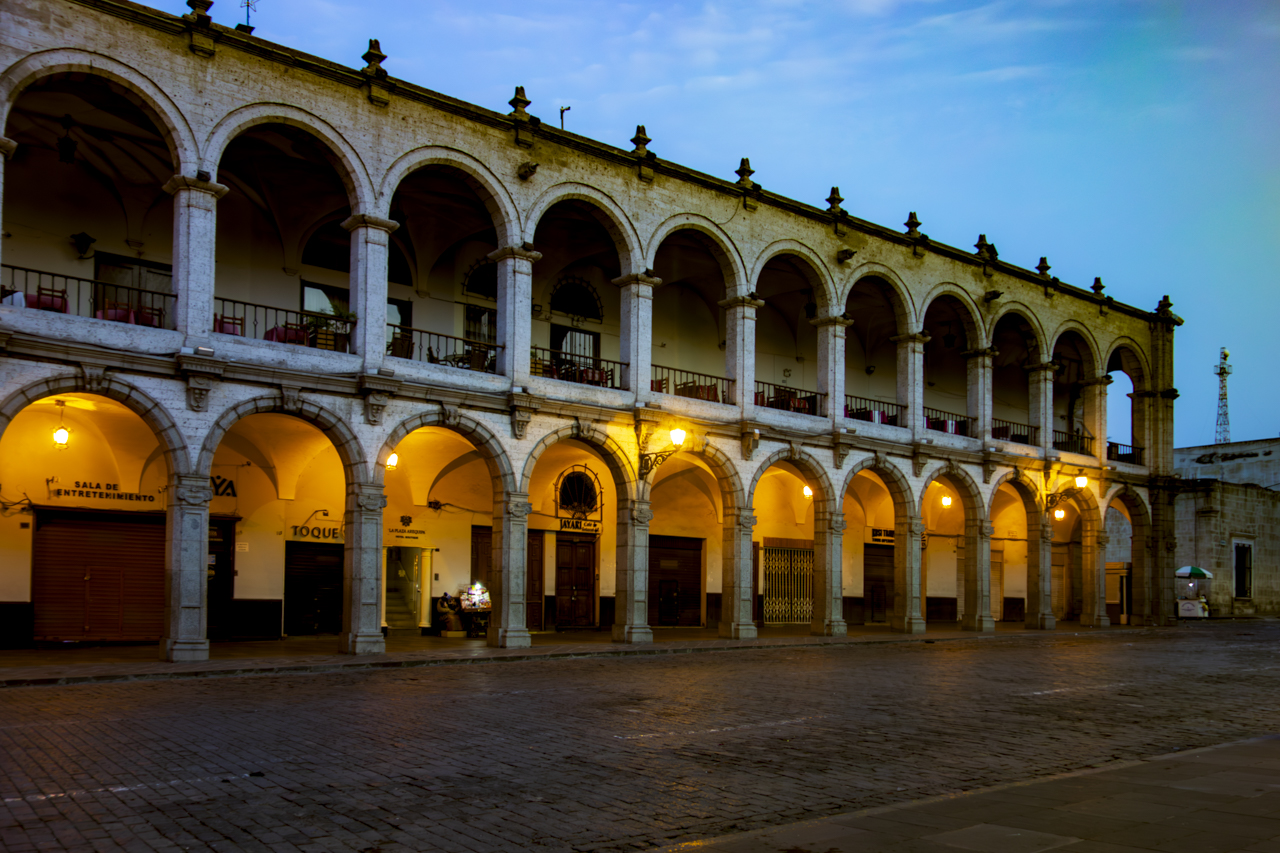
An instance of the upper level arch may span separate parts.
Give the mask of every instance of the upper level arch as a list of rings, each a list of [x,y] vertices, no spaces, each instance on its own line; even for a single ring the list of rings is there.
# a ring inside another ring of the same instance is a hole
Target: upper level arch
[[[524,222],[524,241],[533,243],[536,250],[543,251],[534,240],[540,222],[546,213],[557,203],[576,200],[583,201],[612,239],[619,257],[619,265],[623,274],[644,271],[637,267],[637,261],[643,257],[639,236],[625,211],[615,200],[605,193],[586,184],[575,182],[565,182],[548,188],[533,204],[527,212]]]
[[[76,49],[56,49],[28,55],[8,68],[0,76],[0,130],[6,126],[13,106],[25,91],[38,81],[56,75],[78,73],[102,78],[118,85],[141,100],[157,127],[165,137],[172,155],[175,173],[194,176],[199,167],[199,147],[191,127],[175,103],[149,78],[121,62],[99,54]]]
[[[847,279],[848,285],[837,293],[837,299],[845,305],[846,313],[852,307],[858,291],[874,288],[876,292],[893,311],[895,334],[905,334],[919,327],[920,319],[917,315],[917,307],[913,301],[910,289],[894,269],[878,262],[866,262],[852,270]]]
[[[267,124],[279,124],[299,129],[314,137],[324,145],[335,171],[346,189],[352,214],[369,213],[377,209],[377,197],[367,170],[358,153],[339,131],[317,116],[293,106],[276,103],[255,103],[238,108],[222,118],[207,137],[203,147],[202,165],[215,179],[226,149],[240,135],[257,126]]]
[[[1070,347],[1080,358],[1083,378],[1092,379],[1098,377],[1100,365],[1099,347],[1093,333],[1080,320],[1068,319],[1059,325],[1050,338],[1051,343],[1048,351],[1055,359],[1065,347]]]
[[[696,232],[703,238],[703,243],[720,265],[724,280],[726,295],[745,295],[749,280],[742,257],[735,243],[720,226],[705,216],[693,213],[681,213],[670,217],[661,223],[650,236],[645,253],[645,268],[656,269],[658,253],[666,239],[677,232],[684,230]]]
[[[801,242],[791,239],[775,241],[764,248],[755,260],[749,276],[752,287],[763,299],[767,296],[760,288],[762,276],[770,265],[777,266],[777,261],[790,257],[798,261],[793,263],[794,269],[807,279],[813,292],[819,313],[824,316],[833,312],[836,301],[836,285],[829,271],[816,251]]]
[[[1112,341],[1107,351],[1105,362],[1106,372],[1110,373],[1118,370],[1124,372],[1132,382],[1135,391],[1150,391],[1150,371],[1147,355],[1133,339],[1126,336]]]
[[[406,178],[421,169],[432,166],[448,167],[463,174],[466,182],[483,203],[488,211],[502,246],[511,246],[520,244],[522,230],[518,207],[507,189],[494,173],[481,161],[464,152],[444,146],[423,146],[406,153],[396,160],[383,176],[378,193],[378,205],[375,215],[384,218],[390,218],[393,198]]]
[[[953,303],[955,319],[948,322],[959,322],[969,348],[978,348],[988,341],[988,334],[981,318],[981,313],[969,293],[955,283],[943,282],[932,288],[920,302],[922,327],[929,323],[931,310],[935,308],[935,304]]]
[[[1002,304],[996,313],[990,319],[990,326],[992,339],[989,343],[998,347],[994,337],[996,328],[1005,317],[1012,315],[1017,317],[1026,327],[1022,331],[1032,355],[1038,355],[1042,361],[1047,351],[1047,340],[1043,325],[1035,312],[1021,302],[1010,302]]]

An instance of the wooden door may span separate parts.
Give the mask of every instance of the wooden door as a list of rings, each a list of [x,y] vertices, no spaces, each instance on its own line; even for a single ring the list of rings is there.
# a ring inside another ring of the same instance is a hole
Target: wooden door
[[[529,530],[528,535],[526,562],[526,626],[528,630],[544,630],[544,605],[543,598],[544,576],[544,533],[540,530]]]
[[[1051,567],[1051,608],[1056,621],[1066,620],[1068,595],[1067,581],[1068,548],[1067,544],[1054,544],[1052,548]]]
[[[344,544],[291,541],[285,543],[284,634],[289,635],[337,634],[342,631]]]
[[[491,527],[473,526],[471,540],[471,575],[470,580],[472,584],[479,582],[487,589],[492,587],[493,532]]]
[[[207,596],[207,615],[208,635],[210,639],[229,639],[234,633],[233,610],[235,566],[235,519],[215,518],[210,520],[208,535],[207,564],[208,579]]]
[[[648,621],[650,625],[679,626],[700,626],[702,621],[702,559],[703,539],[651,535],[649,539],[649,560]]]
[[[992,619],[997,622],[1003,620],[1004,588],[1003,555],[1002,550],[991,550],[990,555],[990,611]]]
[[[595,539],[557,536],[556,555],[556,624],[561,627],[581,627],[594,625],[594,603]]]
[[[865,622],[887,622],[893,608],[894,585],[894,547],[889,545],[868,544],[863,544],[864,596]]]

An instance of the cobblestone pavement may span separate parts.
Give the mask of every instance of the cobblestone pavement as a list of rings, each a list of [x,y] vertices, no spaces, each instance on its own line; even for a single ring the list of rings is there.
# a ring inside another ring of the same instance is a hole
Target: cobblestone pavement
[[[0,693],[0,849],[365,851],[630,850],[729,834],[1280,731],[1280,624],[1258,622],[1064,636],[1027,634],[929,643],[871,644],[649,657],[539,661],[487,667],[452,667],[8,689]]]

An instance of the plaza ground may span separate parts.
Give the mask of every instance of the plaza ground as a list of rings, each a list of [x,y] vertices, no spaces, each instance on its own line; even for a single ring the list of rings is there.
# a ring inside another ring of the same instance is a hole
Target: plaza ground
[[[937,635],[890,643],[858,638],[820,645],[784,645],[715,654],[597,655],[496,666],[435,666],[2,689],[0,693],[0,848],[23,853],[40,849],[365,851],[628,850],[696,843],[718,850],[1040,850],[1029,839],[1073,851],[1273,849],[1280,832],[1280,766],[1270,742],[1208,758],[1149,760],[1280,731],[1280,623],[1258,621],[1148,629]],[[1211,841],[1179,822],[1198,812],[1233,815]],[[1100,768],[1102,773],[1054,781],[1044,796],[1021,784]],[[865,812],[923,801],[890,817]],[[1009,838],[1010,827],[1060,839]]]

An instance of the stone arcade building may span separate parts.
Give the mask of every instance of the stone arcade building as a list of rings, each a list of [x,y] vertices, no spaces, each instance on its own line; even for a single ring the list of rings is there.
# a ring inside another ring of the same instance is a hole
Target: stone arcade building
[[[180,18],[120,0],[9,0],[0,7],[0,101],[3,105],[3,296],[0,306],[0,619],[7,642],[156,639],[168,660],[205,659],[211,638],[338,632],[348,653],[380,652],[384,626],[429,626],[433,599],[480,579],[492,590],[489,644],[524,647],[532,630],[599,625],[621,642],[650,642],[659,625],[718,625],[722,637],[753,637],[759,624],[802,623],[827,636],[867,621],[920,633],[930,621],[990,632],[996,621],[1165,624],[1172,620],[1172,343],[1178,320],[1167,301],[1146,312],[1090,290],[1006,262],[983,236],[970,252],[930,241],[913,212],[903,230],[876,225],[847,214],[837,191],[817,207],[768,193],[743,159],[732,182],[658,159],[642,129],[621,149],[542,124],[519,88],[504,115],[389,77],[376,42],[355,71],[211,22],[207,0]],[[1132,385],[1132,438],[1107,442],[1107,396],[1113,373]],[[1132,524],[1129,560],[1108,564],[1104,518],[1114,508]]]

